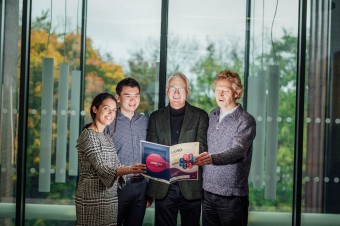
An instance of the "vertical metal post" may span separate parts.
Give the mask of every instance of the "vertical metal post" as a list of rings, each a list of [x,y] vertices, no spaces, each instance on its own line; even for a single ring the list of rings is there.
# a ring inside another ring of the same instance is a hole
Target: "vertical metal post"
[[[31,11],[31,7],[32,3],[31,0],[23,1],[22,25],[21,48],[21,54],[20,77],[19,108],[18,127],[18,144],[17,167],[17,174],[16,197],[16,225],[20,226],[24,225],[25,219],[25,198],[26,176],[27,145],[27,126],[28,104],[28,99],[29,95],[28,88],[29,82],[30,42]]]
[[[307,0],[299,0],[299,21],[298,32],[297,73],[296,105],[296,112],[295,119],[296,117],[295,130],[294,157],[294,172],[293,195],[293,201],[292,224],[294,226],[301,226],[301,207],[302,185],[302,175],[303,153],[303,137],[304,115],[304,105],[305,83],[306,49],[306,36],[307,4]]]
[[[5,25],[4,21],[5,17],[5,9],[6,1],[4,0],[2,1],[0,1],[0,100],[2,100],[2,92],[3,74],[4,72],[3,65],[4,59],[3,61],[4,53],[4,36],[5,28],[4,30]],[[1,105],[0,107],[0,111],[2,109]]]
[[[166,82],[167,62],[167,50],[168,30],[168,16],[169,0],[162,0],[161,19],[161,29],[160,50],[160,55],[159,76],[159,102],[158,107],[162,109],[165,105]]]
[[[80,97],[80,106],[81,112],[84,108],[84,98],[85,90],[84,92],[85,86],[85,74],[86,54],[86,40],[87,16],[87,5],[88,1],[87,0],[83,0],[82,7],[82,17],[81,38],[80,57],[80,66],[81,76]],[[80,117],[80,127],[79,125],[80,130],[82,129],[83,121],[83,117]]]
[[[245,43],[245,53],[244,72],[244,86],[243,105],[244,109],[247,109],[247,105],[248,87],[249,68],[250,49],[250,40],[251,20],[251,0],[247,0],[246,7],[246,24]]]

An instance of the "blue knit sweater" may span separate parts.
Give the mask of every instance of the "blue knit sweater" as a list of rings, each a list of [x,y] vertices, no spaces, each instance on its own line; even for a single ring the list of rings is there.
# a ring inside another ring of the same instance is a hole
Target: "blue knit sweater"
[[[231,113],[227,115],[219,122],[220,108],[218,107],[211,111],[209,118],[208,139],[208,150],[212,157],[213,163],[212,165],[207,165],[203,167],[203,189],[214,194],[225,196],[248,196],[248,179],[250,168],[252,153],[252,144],[256,134],[256,123],[254,117],[252,116],[243,109],[241,105],[237,105],[239,106]]]

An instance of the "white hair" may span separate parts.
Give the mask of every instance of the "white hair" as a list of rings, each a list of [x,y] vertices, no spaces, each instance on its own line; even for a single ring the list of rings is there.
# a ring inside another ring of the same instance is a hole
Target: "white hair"
[[[177,72],[173,73],[173,74],[169,76],[167,83],[167,89],[170,87],[168,87],[171,80],[175,78],[181,78],[186,84],[186,90],[188,91],[190,90],[189,81],[187,77],[181,72]]]

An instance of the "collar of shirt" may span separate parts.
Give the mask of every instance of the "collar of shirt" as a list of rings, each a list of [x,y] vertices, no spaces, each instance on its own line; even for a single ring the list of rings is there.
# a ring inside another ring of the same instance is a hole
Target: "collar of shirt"
[[[227,111],[222,114],[220,114],[219,118],[219,122],[221,122],[224,117],[234,112],[240,105],[238,104],[237,106],[232,109],[231,109]]]
[[[117,119],[126,119],[130,121],[130,119],[123,114],[120,110],[121,109],[118,109],[117,114]],[[134,121],[140,118],[141,116],[141,114],[135,112],[133,117],[132,117],[131,121]]]

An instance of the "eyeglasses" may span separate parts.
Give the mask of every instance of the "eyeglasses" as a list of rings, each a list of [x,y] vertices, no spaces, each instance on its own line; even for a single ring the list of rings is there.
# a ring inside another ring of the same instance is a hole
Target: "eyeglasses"
[[[171,93],[175,93],[176,91],[176,90],[181,94],[185,93],[186,91],[186,89],[181,87],[182,88],[171,87],[170,86],[168,90],[170,94]]]

